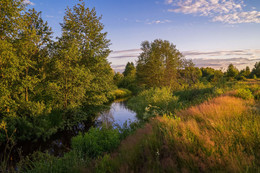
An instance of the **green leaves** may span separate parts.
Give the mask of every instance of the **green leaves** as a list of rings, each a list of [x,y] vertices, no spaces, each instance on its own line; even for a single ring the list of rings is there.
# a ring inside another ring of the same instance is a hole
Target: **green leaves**
[[[145,85],[148,87],[158,87],[163,86],[176,87],[177,83],[177,70],[183,67],[184,62],[183,55],[177,50],[175,45],[174,45],[168,41],[158,39],[150,43],[146,41],[142,43],[142,49],[143,51],[138,58],[137,65],[137,81],[141,84]]]

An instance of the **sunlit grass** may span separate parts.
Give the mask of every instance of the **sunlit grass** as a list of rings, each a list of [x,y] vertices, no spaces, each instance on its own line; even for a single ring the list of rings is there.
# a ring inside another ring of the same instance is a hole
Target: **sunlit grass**
[[[259,112],[252,111],[251,106],[255,105],[253,100],[248,101],[229,96],[222,96],[179,112],[174,116],[166,116],[153,118],[145,128],[137,131],[135,135],[128,137],[122,144],[117,153],[105,157],[97,162],[101,165],[107,165],[103,167],[97,166],[95,171],[107,171],[108,169],[112,172],[161,172],[170,172],[174,171],[179,172],[214,172],[218,171],[227,172],[255,172],[259,171],[260,159],[260,119]]]

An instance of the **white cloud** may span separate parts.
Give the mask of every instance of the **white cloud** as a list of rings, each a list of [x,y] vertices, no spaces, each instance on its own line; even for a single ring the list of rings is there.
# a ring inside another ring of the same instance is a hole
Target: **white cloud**
[[[191,14],[203,16],[207,16],[211,18],[213,22],[221,22],[230,24],[247,23],[260,23],[260,12],[255,10],[251,11],[243,11],[243,7],[245,6],[243,0],[175,0],[177,1],[169,0],[165,0],[166,4],[170,4],[173,8],[168,9],[169,12],[181,13],[186,14]]]
[[[206,51],[182,51],[182,54],[188,59],[192,59],[192,60],[198,68],[199,67],[212,67],[216,69],[225,68],[231,63],[235,64],[239,69],[243,69],[248,65],[251,69],[255,63],[259,61],[260,61],[260,49],[242,49],[240,50],[228,50]],[[127,62],[135,62],[142,51],[141,49],[130,49],[132,50],[128,50],[116,51],[112,52],[108,58],[111,63],[112,61],[112,67],[114,70],[122,72]]]
[[[168,1],[168,4],[171,4],[176,8],[167,10],[171,12],[172,12],[188,14],[196,14],[204,16],[207,16],[212,15],[217,13],[219,14],[223,14],[238,11],[236,10],[241,10],[242,8],[243,1],[237,1],[237,2],[233,0],[180,0],[176,2],[176,3],[172,1],[173,2]]]
[[[253,11],[249,12],[238,12],[230,14],[222,15],[214,17],[213,20],[214,22],[218,21],[220,22],[232,24],[243,23],[260,23],[260,12],[256,11]]]
[[[31,5],[35,5],[35,3],[34,3],[29,0],[24,0],[23,3],[26,4]]]
[[[160,24],[171,23],[172,21],[167,19],[161,20],[154,20],[146,19],[145,21],[139,20],[135,20],[136,23],[153,24]]]
[[[173,21],[169,20],[154,20],[150,22],[146,22],[146,24],[159,24],[170,23]]]

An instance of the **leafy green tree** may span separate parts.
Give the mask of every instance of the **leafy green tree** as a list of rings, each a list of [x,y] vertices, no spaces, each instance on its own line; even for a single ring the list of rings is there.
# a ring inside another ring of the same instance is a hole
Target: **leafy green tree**
[[[210,67],[205,67],[207,68],[202,67],[201,69],[202,73],[202,77],[208,81],[211,82],[212,78],[213,79],[215,71],[216,70]]]
[[[247,65],[246,69],[242,69],[239,73],[237,77],[238,80],[246,80],[244,79],[249,78],[251,71],[250,73],[250,69]]]
[[[129,63],[131,62],[128,62],[123,73],[124,77],[131,76],[135,76],[136,74],[136,69],[133,62]]]
[[[24,8],[21,1],[17,0],[1,0],[0,3],[0,61],[0,112],[5,114],[8,113],[16,113],[17,104],[15,103],[14,96],[18,89],[16,84],[19,79],[19,69],[20,67],[19,58],[16,53],[16,48],[14,44],[21,26],[21,24],[19,20],[21,16],[21,12],[25,9]]]
[[[36,92],[39,88],[38,86],[42,83],[46,75],[46,70],[48,62],[50,59],[47,54],[48,53],[47,48],[51,41],[51,34],[52,34],[51,30],[48,26],[47,22],[44,22],[41,17],[41,12],[36,12],[35,9],[30,9],[22,16],[22,21],[23,27],[19,33],[18,38],[19,38],[15,43],[17,51],[17,55],[19,56],[20,62],[20,87],[20,91],[24,91],[24,98],[27,103],[29,100],[29,94],[31,93],[33,97]]]
[[[54,72],[57,80],[55,81],[56,83],[51,86],[58,91],[55,92],[59,94],[55,98],[57,99],[56,103],[63,105],[63,109],[67,109],[69,105],[71,109],[72,107],[81,106],[83,101],[86,90],[89,85],[90,81],[92,77],[88,69],[84,65],[80,65],[81,58],[82,58],[80,53],[78,49],[78,43],[74,40],[69,40],[63,37],[59,41],[56,50],[58,54],[54,57],[55,63],[55,67]]]
[[[20,20],[21,12],[24,11],[24,6],[21,0],[1,0],[0,3],[0,40],[9,40],[7,41],[13,40],[16,36],[20,26]]]
[[[260,78],[260,62],[256,62],[256,64],[255,64],[253,69],[252,72],[252,77],[254,75],[258,78]]]
[[[108,92],[112,89],[113,79],[113,71],[110,66],[107,60],[107,57],[111,51],[109,50],[110,41],[106,38],[107,34],[106,32],[103,32],[104,26],[100,21],[102,17],[98,17],[94,8],[92,9],[86,8],[83,2],[74,6],[73,9],[67,8],[64,18],[64,22],[61,24],[63,32],[62,42],[73,42],[74,45],[76,45],[78,62],[79,66],[84,67],[88,73],[86,80],[85,78],[87,84],[89,79],[90,80],[89,84],[86,88],[83,100],[84,100],[84,105],[88,106],[95,105],[99,105],[107,101],[108,101],[107,96]]]
[[[212,77],[211,82],[215,82],[214,83],[218,82],[223,78],[224,74],[221,70],[215,70],[214,72],[213,79]]]
[[[189,67],[185,67],[185,69],[180,70],[181,79],[183,79],[184,83],[190,85],[194,84],[198,82],[199,82],[200,78],[202,77],[202,73],[200,69],[198,67],[190,66]]]
[[[239,70],[232,64],[231,63],[228,67],[226,74],[227,77],[231,79],[235,79],[238,75],[239,74]]]
[[[122,74],[119,72],[115,73],[115,74],[113,78],[114,83],[117,87],[118,86],[124,77],[123,74]]]
[[[177,50],[175,45],[174,45],[168,41],[165,41],[158,39],[150,43],[147,41],[143,42],[141,45],[142,52],[138,58],[136,70],[137,80],[139,84],[143,84],[149,87],[162,86],[177,87],[178,74],[178,70],[184,66],[184,59],[182,54]]]

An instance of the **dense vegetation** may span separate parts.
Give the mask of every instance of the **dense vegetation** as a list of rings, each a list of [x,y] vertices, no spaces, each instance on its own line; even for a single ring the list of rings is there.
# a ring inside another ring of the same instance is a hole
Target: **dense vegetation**
[[[257,172],[260,168],[260,118],[260,109],[259,105],[260,97],[260,62],[256,63],[252,70],[248,67],[239,71],[233,64],[229,65],[226,71],[218,70],[209,67],[199,68],[194,65],[191,60],[187,60],[173,44],[165,40],[157,39],[152,42],[144,41],[141,45],[142,52],[139,56],[136,65],[132,62],[127,64],[123,73],[114,73],[107,60],[110,51],[109,47],[110,41],[106,38],[107,33],[103,31],[104,27],[96,13],[95,9],[89,9],[81,2],[72,8],[67,8],[64,17],[61,36],[53,40],[51,28],[41,17],[41,13],[33,9],[27,10],[23,0],[1,0],[0,23],[0,159],[0,167],[2,172],[15,170],[9,163],[12,159],[11,154],[13,148],[17,142],[26,141],[46,140],[52,135],[62,130],[71,128],[78,123],[84,120],[92,120],[97,112],[99,107],[113,100],[132,96],[128,102],[128,107],[137,113],[139,121],[119,127],[104,126],[97,128],[91,127],[87,133],[81,133],[72,138],[70,151],[66,153],[61,157],[56,157],[47,153],[37,152],[29,156],[22,157],[16,166],[16,171],[21,172],[194,172],[216,172],[221,171],[234,172]]]
[[[110,52],[108,46],[110,45],[109,41],[106,37],[107,33],[103,31],[104,26],[100,22],[101,18],[97,16],[94,9],[85,8],[84,3],[80,3],[71,9],[67,8],[62,25],[62,36],[53,41],[51,28],[41,19],[41,13],[32,9],[26,10],[22,1],[15,0],[15,1],[5,0],[1,2],[1,16],[6,20],[1,20],[0,26],[6,32],[1,32],[0,47],[0,118],[7,123],[8,131],[11,132],[16,129],[15,137],[19,140],[29,140],[48,137],[59,129],[66,127],[66,121],[74,121],[73,116],[78,122],[82,117],[86,119],[88,110],[91,107],[99,106],[117,96],[111,95],[112,90],[116,89],[113,83],[113,72],[109,64],[106,59]],[[5,134],[0,133],[0,141],[5,140]],[[10,26],[6,26],[7,22]],[[11,21],[4,21],[11,19]]]

